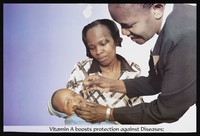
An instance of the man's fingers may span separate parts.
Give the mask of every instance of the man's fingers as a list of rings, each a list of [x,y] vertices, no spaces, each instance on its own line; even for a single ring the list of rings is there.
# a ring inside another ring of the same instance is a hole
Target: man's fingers
[[[83,93],[90,92],[94,92],[92,91],[98,90],[102,92],[109,92],[109,89],[107,88],[103,88],[96,86],[95,87],[91,87],[83,90]]]
[[[87,107],[92,107],[96,106],[96,103],[92,102],[86,102]]]
[[[91,109],[85,107],[81,108],[83,107],[77,107],[75,111],[75,112],[77,115],[79,117],[83,119],[87,122],[93,122],[93,118],[94,118],[91,114]],[[93,103],[90,104],[91,106],[92,104]],[[87,106],[91,107],[89,105]]]
[[[88,76],[83,82],[83,85],[86,87],[96,83],[95,80],[99,79],[98,75],[90,75],[92,76]]]
[[[78,115],[77,116],[83,119],[88,122],[91,122],[90,116],[87,115],[89,114],[84,114],[84,112],[79,112],[81,111],[77,110],[74,112]]]
[[[108,88],[104,88],[97,86],[96,85],[95,90],[98,90],[102,92],[109,92]]]
[[[78,106],[77,105],[76,110],[86,112],[90,111],[91,110],[87,107]]]
[[[93,91],[97,90],[97,86],[93,85],[92,86],[88,86],[84,88],[83,93],[89,92],[93,92]]]

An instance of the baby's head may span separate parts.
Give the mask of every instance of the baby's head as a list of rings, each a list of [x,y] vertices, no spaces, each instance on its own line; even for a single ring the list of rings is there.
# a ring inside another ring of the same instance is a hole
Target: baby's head
[[[86,101],[81,95],[76,93],[75,91],[65,88],[61,89],[60,89],[54,92],[53,96],[52,94],[52,100],[51,98],[52,104],[52,106],[54,110],[67,114],[69,116],[75,113],[76,106],[86,106]]]

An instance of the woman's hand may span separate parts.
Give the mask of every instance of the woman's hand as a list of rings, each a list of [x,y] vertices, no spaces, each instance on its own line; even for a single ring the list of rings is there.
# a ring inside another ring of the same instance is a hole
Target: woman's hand
[[[92,123],[99,122],[105,121],[106,113],[106,111],[107,107],[101,105],[96,103],[87,102],[86,105],[88,106],[84,107],[78,106],[75,111],[76,114],[83,119],[88,122],[94,122]]]

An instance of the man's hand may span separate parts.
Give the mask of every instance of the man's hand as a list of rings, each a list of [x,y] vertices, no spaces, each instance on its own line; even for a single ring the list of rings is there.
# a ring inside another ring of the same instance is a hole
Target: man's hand
[[[115,92],[126,93],[126,89],[123,81],[121,80],[115,80],[103,77],[99,75],[93,75],[86,77],[83,83],[84,88],[84,92],[93,91],[98,90],[104,92]]]
[[[86,77],[83,83],[84,87],[84,91],[89,92],[87,91],[92,91],[97,90],[107,92],[111,91],[111,86],[112,80],[98,75],[90,75],[92,76],[88,76],[87,79]]]
[[[87,105],[88,106],[84,107],[78,106],[75,111],[76,114],[83,119],[88,122],[100,122],[105,121],[106,113],[106,111],[107,107],[101,105],[96,103],[87,102],[86,106]]]

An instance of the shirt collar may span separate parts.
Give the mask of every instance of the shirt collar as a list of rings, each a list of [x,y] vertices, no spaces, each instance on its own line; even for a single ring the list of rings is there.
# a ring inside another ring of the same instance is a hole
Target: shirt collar
[[[121,64],[121,71],[125,70],[130,71],[134,71],[130,65],[128,63],[125,58],[118,54],[116,54],[118,60],[120,60]],[[102,72],[101,71],[98,61],[97,63],[97,60],[93,59],[92,62],[90,69],[88,71],[88,75],[94,73]]]

